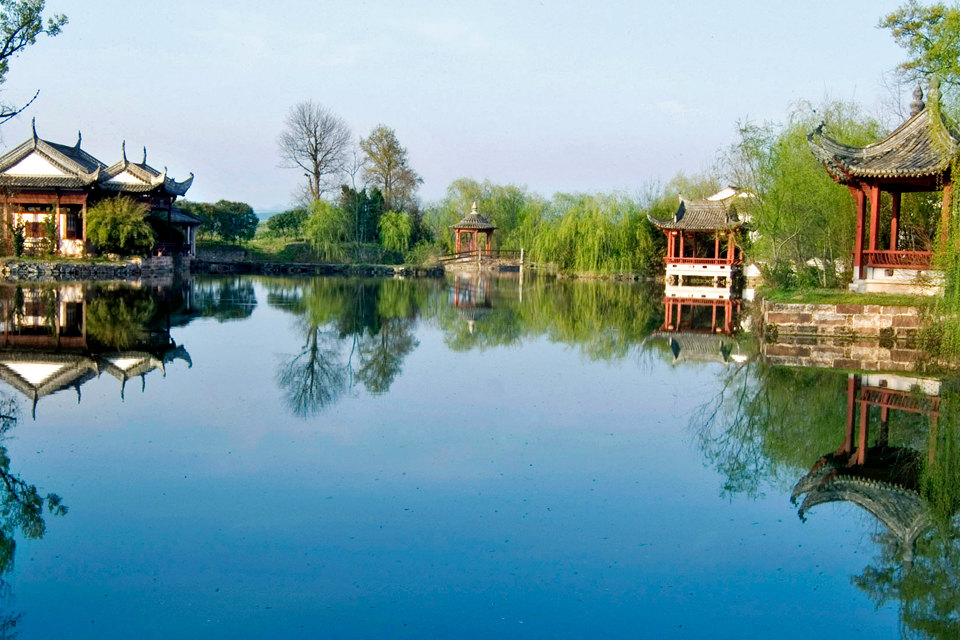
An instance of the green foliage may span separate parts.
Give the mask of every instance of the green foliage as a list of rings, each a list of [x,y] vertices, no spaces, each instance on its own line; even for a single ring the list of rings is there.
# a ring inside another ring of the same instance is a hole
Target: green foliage
[[[85,320],[88,336],[94,341],[106,347],[114,349],[126,349],[146,339],[148,326],[156,311],[156,305],[148,291],[128,288],[101,288],[91,295],[92,299],[88,302]]]
[[[384,198],[378,188],[372,188],[369,193],[366,188],[357,191],[346,185],[342,185],[338,204],[350,217],[352,221],[352,238],[355,244],[360,244],[379,241],[379,221],[384,208]]]
[[[8,223],[12,239],[14,254],[17,257],[21,257],[24,253],[26,238],[25,225],[22,219],[18,219],[14,222]]]
[[[207,240],[220,240],[226,242],[243,242],[251,240],[255,235],[259,223],[259,219],[251,207],[245,203],[220,200],[215,203],[198,203],[186,201],[178,201],[177,207],[200,218],[203,223],[198,231],[198,237]]]
[[[381,216],[379,226],[381,242],[385,249],[396,253],[401,257],[408,251],[412,229],[409,215],[405,212],[387,211]]]
[[[302,207],[275,214],[266,220],[265,225],[269,232],[275,237],[294,238],[299,238],[303,236],[304,225],[308,216],[308,210]]]
[[[346,256],[346,248],[345,244],[349,239],[350,221],[345,211],[327,201],[317,199],[308,206],[309,215],[305,223],[305,233],[308,241],[315,250],[321,260],[343,260]]]
[[[399,142],[393,129],[381,124],[374,128],[368,136],[360,140],[359,146],[364,155],[364,177],[369,184],[377,188],[383,196],[385,210],[403,210],[413,205],[416,190],[423,179],[409,166],[407,151]]]
[[[785,271],[789,268],[798,273],[799,283],[806,280],[808,285],[837,286],[839,273],[849,272],[855,231],[854,218],[855,205],[847,189],[835,183],[811,153],[806,136],[824,121],[830,136],[849,144],[865,144],[881,137],[883,130],[877,121],[862,114],[857,106],[851,103],[829,102],[816,107],[806,102],[800,102],[793,109],[785,125],[743,123],[739,124],[739,139],[723,156],[723,166],[730,178],[757,197],[750,213],[750,227],[758,233],[750,257],[774,266],[767,272],[780,279],[775,286],[784,286],[788,278]],[[906,218],[912,216],[910,206],[905,200],[902,215]],[[807,271],[807,264],[814,264],[819,271]]]
[[[898,67],[911,79],[928,79],[935,76],[944,82],[960,88],[960,6],[948,6],[941,2],[928,6],[922,6],[915,0],[909,0],[906,4],[883,18],[878,25],[890,31],[898,45],[907,50],[911,57]]]
[[[59,229],[55,214],[51,214],[44,217],[42,224],[44,234],[41,245],[41,254],[46,257],[57,254],[59,239]]]
[[[0,42],[4,43],[0,51],[0,83],[4,82],[9,69],[9,62],[26,48],[35,43],[38,36],[44,34],[52,37],[59,34],[63,26],[67,24],[67,17],[62,14],[56,14],[44,20],[45,0],[0,0]],[[26,107],[14,108],[0,105],[0,122],[4,122],[18,114]]]
[[[103,199],[89,209],[87,215],[87,238],[103,252],[125,255],[145,254],[155,245],[155,235],[153,229],[147,221],[148,209],[146,205],[137,202],[125,196]]]

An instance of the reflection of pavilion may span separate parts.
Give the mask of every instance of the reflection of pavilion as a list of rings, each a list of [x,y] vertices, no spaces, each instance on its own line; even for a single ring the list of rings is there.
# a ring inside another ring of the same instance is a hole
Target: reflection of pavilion
[[[455,278],[451,301],[460,316],[467,321],[469,330],[473,332],[476,321],[489,313],[492,307],[490,295],[491,278],[477,275],[460,274]]]
[[[664,310],[664,321],[660,329],[646,339],[651,342],[662,341],[667,342],[675,363],[686,361],[727,363],[744,361],[747,357],[739,353],[738,344],[732,337],[736,326],[736,317],[740,309],[740,300],[733,300],[728,297],[700,298],[689,298],[665,296],[663,300]]]
[[[857,505],[875,516],[897,540],[903,551],[905,564],[912,561],[916,541],[931,525],[929,511],[919,491],[920,477],[923,467],[922,454],[914,449],[889,444],[889,411],[903,411],[927,416],[930,422],[929,459],[933,460],[940,404],[940,383],[935,380],[884,374],[852,374],[848,377],[846,423],[844,441],[836,451],[822,456],[796,485],[791,496],[794,501],[805,495],[798,512],[802,519],[813,506],[830,502],[845,502]],[[870,443],[870,425],[873,417],[879,417],[877,432],[872,447]],[[859,432],[855,441],[855,423],[859,423]]]
[[[153,371],[159,371],[165,376],[165,365],[179,358],[192,365],[188,352],[172,340],[169,333],[169,318],[160,322],[164,328],[143,331],[134,342],[120,349],[89,339],[87,331],[87,308],[84,292],[79,284],[55,288],[0,288],[0,298],[3,314],[0,318],[0,378],[32,401],[34,416],[39,399],[65,389],[75,389],[79,403],[81,386],[105,372],[119,380],[122,398],[127,380],[139,377],[144,388],[146,375]]]

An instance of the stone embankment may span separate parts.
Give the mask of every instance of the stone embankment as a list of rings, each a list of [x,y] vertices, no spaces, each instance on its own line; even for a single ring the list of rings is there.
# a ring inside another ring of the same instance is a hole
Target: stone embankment
[[[169,256],[159,256],[147,258],[112,262],[58,261],[10,261],[0,266],[0,278],[13,282],[48,281],[52,282],[71,281],[91,281],[122,280],[133,281],[171,277],[177,272],[190,272],[190,258],[177,258]]]
[[[917,335],[922,325],[919,308],[909,306],[898,306],[851,304],[802,304],[765,302],[763,306],[763,353],[767,361],[776,365],[822,367],[871,371],[911,371],[928,358],[927,353],[917,347]]]
[[[296,275],[375,277],[444,277],[444,267],[420,267],[377,265],[358,265],[307,263],[242,262],[228,261],[222,262],[202,260],[195,260],[192,265],[192,274],[248,274],[281,276]]]

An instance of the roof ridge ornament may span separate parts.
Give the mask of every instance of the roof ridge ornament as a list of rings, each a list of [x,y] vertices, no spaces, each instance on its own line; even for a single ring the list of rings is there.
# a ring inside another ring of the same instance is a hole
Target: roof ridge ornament
[[[910,105],[910,117],[913,117],[917,115],[927,106],[923,101],[923,92],[921,86],[918,84],[913,93],[913,100]]]
[[[32,119],[32,137],[35,145],[39,138],[37,133],[36,126],[36,120],[35,115]]]
[[[471,213],[475,215],[479,214],[478,213],[478,204],[476,200],[474,200],[472,206],[472,208]]]
[[[147,163],[147,149],[145,145],[143,147],[143,156],[142,165],[146,165]]]
[[[123,140],[122,143],[122,159],[124,167],[125,168],[126,168],[128,164],[128,160],[126,155],[125,146],[125,140]]]
[[[78,151],[80,149],[81,145],[82,138],[82,134],[80,130],[78,130],[78,136],[77,141],[75,147]]]

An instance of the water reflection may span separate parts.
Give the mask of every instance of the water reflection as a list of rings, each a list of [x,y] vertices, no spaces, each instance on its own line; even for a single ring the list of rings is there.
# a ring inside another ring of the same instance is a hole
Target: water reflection
[[[74,285],[64,286],[0,286],[0,378],[31,401],[34,418],[39,399],[66,389],[74,389],[80,402],[82,385],[105,372],[119,380],[122,399],[128,381],[139,377],[144,389],[147,374],[157,370],[164,375],[166,365],[178,359],[192,365],[189,352],[170,337],[170,327],[188,322],[197,315],[190,307],[188,289],[138,288],[116,285]]]
[[[46,534],[45,515],[62,516],[67,513],[67,507],[56,493],[43,493],[34,485],[30,484],[11,471],[11,462],[5,442],[18,422],[18,410],[16,401],[8,396],[0,394],[0,638],[15,638],[23,615],[8,609],[11,598],[10,586],[2,577],[13,570],[18,535],[28,539],[40,540]]]

